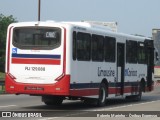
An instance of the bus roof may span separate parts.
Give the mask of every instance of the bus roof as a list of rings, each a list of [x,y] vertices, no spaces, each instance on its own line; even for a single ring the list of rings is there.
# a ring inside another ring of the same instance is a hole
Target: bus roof
[[[10,26],[20,27],[25,26],[23,27],[28,26],[34,26],[32,25],[39,26],[51,26],[49,25],[53,26],[51,25],[62,26],[68,26],[79,27],[83,27],[83,28],[95,31],[98,30],[96,31],[105,32],[111,34],[115,36],[123,36],[136,39],[136,38],[139,39],[151,39],[151,38],[143,36],[132,35],[130,34],[123,33],[117,32],[113,30],[108,26],[103,24],[107,23],[108,22],[103,22],[102,25],[100,23],[96,24],[95,24],[91,22],[83,21],[77,22],[79,21],[73,22],[68,22],[70,21],[64,22],[65,21],[59,22],[60,21],[56,22],[58,21],[46,20],[48,21],[38,21],[24,22],[12,23]],[[110,23],[109,21],[108,23]],[[117,24],[116,22],[115,24]]]

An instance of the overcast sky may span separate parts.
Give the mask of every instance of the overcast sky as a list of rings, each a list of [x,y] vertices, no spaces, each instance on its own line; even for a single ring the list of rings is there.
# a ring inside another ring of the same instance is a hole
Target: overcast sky
[[[160,0],[41,0],[41,20],[43,21],[47,20],[62,21],[79,21],[83,20],[102,21],[106,21],[110,22],[114,21],[118,22],[118,31],[121,32],[131,34],[139,34],[144,35],[149,37],[152,36],[152,29],[155,28],[160,28]],[[12,15],[19,21],[37,21],[38,12],[38,0],[0,0],[0,13],[6,15]]]

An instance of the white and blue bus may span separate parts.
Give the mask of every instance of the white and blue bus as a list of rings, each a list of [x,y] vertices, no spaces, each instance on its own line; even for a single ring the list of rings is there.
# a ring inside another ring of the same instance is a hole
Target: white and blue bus
[[[131,35],[124,34],[112,31],[105,26],[97,25],[86,22],[61,22],[47,21],[45,22],[22,22],[9,25],[7,34],[6,55],[6,77],[5,84],[7,93],[14,94],[25,94],[42,96],[42,101],[47,105],[59,105],[66,99],[80,99],[85,101],[92,100],[96,100],[96,104],[99,106],[104,106],[107,98],[115,97],[133,98],[140,101],[143,92],[152,91],[153,89],[154,56],[154,47],[153,42],[150,38]]]

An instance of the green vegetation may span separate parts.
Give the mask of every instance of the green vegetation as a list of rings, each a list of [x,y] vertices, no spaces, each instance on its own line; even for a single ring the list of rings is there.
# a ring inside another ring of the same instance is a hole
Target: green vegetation
[[[5,55],[6,43],[6,39],[7,29],[8,25],[14,22],[17,22],[15,18],[14,19],[12,15],[8,16],[4,16],[3,14],[0,14],[0,72],[4,72],[5,62]]]
[[[5,76],[5,73],[0,72],[0,80],[4,80]]]
[[[5,93],[5,87],[4,82],[5,74],[1,72],[0,73],[0,94],[3,93]]]

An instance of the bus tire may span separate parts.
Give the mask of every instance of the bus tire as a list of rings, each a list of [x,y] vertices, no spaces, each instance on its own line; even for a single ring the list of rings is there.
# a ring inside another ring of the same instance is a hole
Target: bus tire
[[[42,96],[42,101],[47,105],[61,105],[63,101],[64,98],[59,96]]]
[[[139,91],[138,95],[135,96],[135,100],[138,101],[140,101],[142,97],[143,85],[142,81],[139,86]]]
[[[102,82],[100,85],[99,92],[99,96],[97,102],[97,106],[101,107],[104,106],[105,106],[106,102],[107,93],[107,89],[105,83]]]

